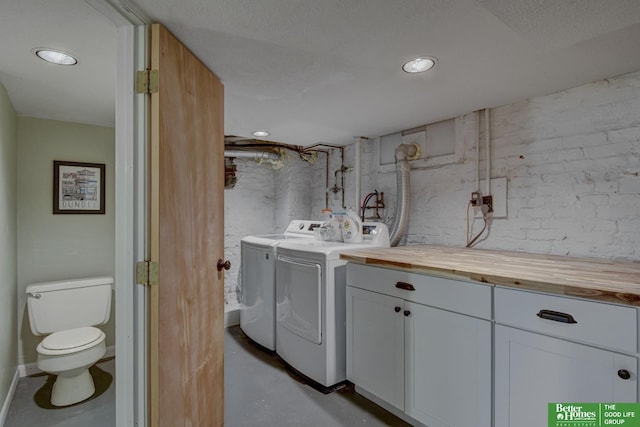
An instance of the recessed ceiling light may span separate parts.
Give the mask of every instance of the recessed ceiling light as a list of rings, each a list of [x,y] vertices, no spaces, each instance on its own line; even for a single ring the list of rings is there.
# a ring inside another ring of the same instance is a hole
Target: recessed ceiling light
[[[270,135],[270,132],[266,131],[257,130],[252,133],[253,136],[260,137],[266,137]]]
[[[76,58],[69,54],[62,51],[48,48],[35,48],[31,51],[41,59],[45,61],[59,65],[76,65],[78,62]]]
[[[435,58],[431,57],[419,57],[410,60],[404,63],[402,67],[403,71],[410,73],[419,73],[424,72],[431,69],[435,66]]]

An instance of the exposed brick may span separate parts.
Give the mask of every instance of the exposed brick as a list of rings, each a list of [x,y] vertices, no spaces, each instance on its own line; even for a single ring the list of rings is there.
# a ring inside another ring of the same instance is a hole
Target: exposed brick
[[[599,81],[553,94],[491,109],[491,127],[492,177],[504,176],[508,178],[507,201],[508,219],[493,219],[489,234],[477,244],[477,248],[621,259],[637,259],[640,255],[640,124],[640,72]],[[292,154],[285,167],[276,171],[251,161],[238,161],[238,182],[235,189],[225,191],[225,256],[232,261],[232,269],[225,277],[226,297],[233,303],[239,270],[239,241],[242,235],[279,232],[294,218],[320,218],[320,211],[325,205],[326,186],[325,181],[326,155],[321,154],[313,166]],[[476,185],[474,134],[479,115],[468,113],[464,121],[464,162],[411,171],[410,220],[406,244],[466,245],[465,222],[467,202]],[[396,195],[396,174],[392,172],[379,173],[374,139],[362,143],[361,197],[374,190],[385,192],[386,209],[382,214],[389,223],[395,213]],[[355,178],[352,170],[345,174],[345,205],[357,207],[362,200],[355,200]],[[339,150],[334,150],[329,157],[329,188],[335,184],[335,172],[340,166]],[[484,118],[480,115],[480,178],[485,179]],[[353,141],[345,141],[345,165],[353,168],[355,155]],[[341,211],[341,194],[329,194],[328,206]],[[478,231],[483,223],[477,217],[473,230]]]
[[[479,243],[477,247],[521,251],[634,259],[640,239],[640,227],[627,227],[623,239],[620,224],[637,221],[640,204],[635,192],[635,175],[623,175],[638,164],[640,131],[637,126],[640,97],[640,72],[617,78],[596,82],[551,95],[496,108],[491,110],[492,156],[492,176],[508,176],[508,220],[493,220],[490,237]],[[470,193],[475,188],[475,147],[466,141],[464,163],[411,172],[412,187],[419,186],[419,191],[412,190],[409,232],[410,242],[461,245],[459,236],[464,236],[464,213]],[[379,173],[363,178],[363,193],[368,191],[367,186],[395,192],[395,174]],[[619,192],[622,181],[630,195],[619,194],[624,203],[609,198]],[[375,150],[371,147],[363,152],[375,169]],[[480,137],[481,175],[484,179],[484,141]],[[387,194],[388,206],[394,206],[394,193]],[[465,125],[476,126],[468,114]],[[621,244],[614,251],[616,241]]]

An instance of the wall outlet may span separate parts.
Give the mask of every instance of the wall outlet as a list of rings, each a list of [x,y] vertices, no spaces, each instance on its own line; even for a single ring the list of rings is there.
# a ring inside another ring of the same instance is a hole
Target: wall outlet
[[[473,206],[479,206],[481,201],[480,194],[479,192],[472,192],[471,195],[470,204]]]
[[[482,205],[487,207],[487,213],[493,212],[493,199],[491,195],[487,195],[489,196],[483,196],[482,199]]]
[[[490,195],[492,198],[491,203],[493,211],[492,219],[502,219],[507,218],[507,177],[501,177],[499,178],[491,178],[491,184]],[[478,188],[485,189],[485,181],[481,180]]]

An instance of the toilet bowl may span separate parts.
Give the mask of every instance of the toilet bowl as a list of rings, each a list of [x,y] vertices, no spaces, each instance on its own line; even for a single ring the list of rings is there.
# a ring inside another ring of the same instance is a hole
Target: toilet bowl
[[[57,376],[52,389],[51,404],[55,406],[67,406],[84,401],[95,393],[95,385],[88,369],[106,354],[105,333],[94,326],[104,324],[109,320],[111,296],[113,280],[110,276],[31,284],[27,287],[29,319],[32,332],[36,335],[46,335],[37,348],[37,365],[40,370]]]
[[[94,394],[95,388],[93,380],[88,369],[105,355],[106,349],[104,332],[94,327],[85,327],[54,333],[46,337],[37,347],[38,358],[37,365],[41,370],[57,376],[52,392],[51,403],[55,406],[66,406],[86,400]]]

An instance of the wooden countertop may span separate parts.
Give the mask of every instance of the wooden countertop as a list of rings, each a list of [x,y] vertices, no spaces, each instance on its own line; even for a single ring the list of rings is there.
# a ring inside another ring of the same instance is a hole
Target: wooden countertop
[[[640,306],[640,262],[610,260],[594,258],[580,258],[552,255],[463,248],[456,247],[419,245],[390,248],[376,248],[345,253],[341,255],[342,259],[356,263],[417,273],[466,278],[491,284],[618,303],[636,306]]]

